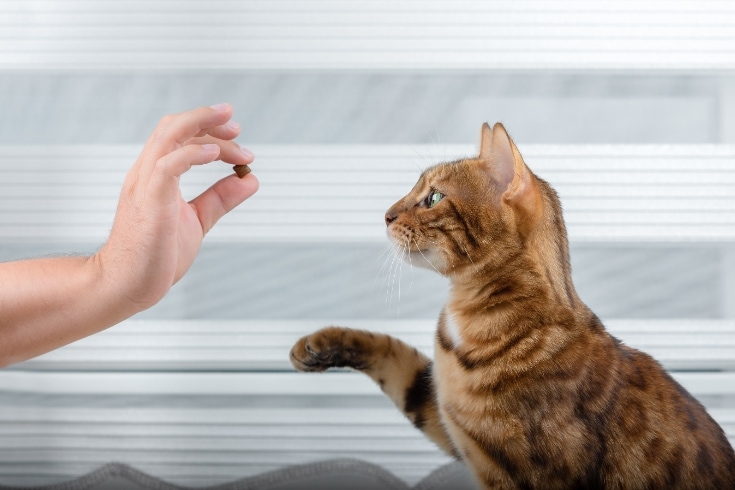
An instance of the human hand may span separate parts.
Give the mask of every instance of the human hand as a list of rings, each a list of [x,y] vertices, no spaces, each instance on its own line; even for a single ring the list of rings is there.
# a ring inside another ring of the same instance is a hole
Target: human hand
[[[237,166],[252,163],[253,156],[231,140],[240,134],[240,126],[231,119],[234,110],[227,103],[163,117],[153,132],[136,162],[126,176],[109,240],[96,255],[96,262],[101,268],[106,283],[113,288],[120,299],[128,301],[132,310],[140,311],[157,303],[190,267],[200,248],[204,236],[221,217],[257,191],[259,183],[252,173],[240,178],[233,173],[217,182],[188,204],[182,197],[179,185],[180,176],[194,165],[206,164],[217,159]]]

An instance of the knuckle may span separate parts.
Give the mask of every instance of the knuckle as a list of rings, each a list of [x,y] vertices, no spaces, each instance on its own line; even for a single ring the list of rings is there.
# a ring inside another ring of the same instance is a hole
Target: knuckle
[[[175,117],[174,115],[168,114],[161,117],[161,118],[158,125],[160,128],[165,128],[171,125]]]
[[[176,121],[176,115],[167,114],[162,117],[154,130],[153,134],[153,138],[158,141],[165,140],[171,137],[171,134],[173,130],[175,119]]]

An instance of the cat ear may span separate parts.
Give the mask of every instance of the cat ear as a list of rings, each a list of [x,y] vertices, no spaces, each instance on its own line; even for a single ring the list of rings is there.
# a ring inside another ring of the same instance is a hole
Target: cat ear
[[[491,150],[492,144],[492,139],[493,131],[487,122],[484,122],[481,129],[480,150],[479,159],[490,159]]]
[[[537,205],[537,194],[532,174],[525,164],[519,151],[501,123],[496,123],[491,131],[491,139],[490,150],[493,179],[503,191],[502,197],[504,201],[532,212]]]
[[[480,147],[479,159],[486,162],[492,175],[492,180],[504,192],[512,182],[515,174],[515,166],[512,143],[504,128],[501,123],[496,123],[492,130],[487,123],[483,123],[481,130]]]
[[[492,159],[493,167],[494,180],[500,185],[501,189],[505,189],[510,190],[517,172],[517,168],[516,159],[514,153],[514,145],[512,141],[501,123],[497,123],[493,126],[490,147],[490,154]],[[525,166],[521,161],[521,166]]]

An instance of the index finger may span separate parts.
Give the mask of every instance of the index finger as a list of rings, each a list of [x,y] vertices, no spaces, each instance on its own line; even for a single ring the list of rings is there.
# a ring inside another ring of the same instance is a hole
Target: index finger
[[[233,109],[229,104],[218,104],[210,107],[202,107],[189,111],[177,114],[164,116],[160,121],[145,145],[143,152],[153,162],[179,148],[192,137],[205,135],[210,130],[226,123],[232,117]]]

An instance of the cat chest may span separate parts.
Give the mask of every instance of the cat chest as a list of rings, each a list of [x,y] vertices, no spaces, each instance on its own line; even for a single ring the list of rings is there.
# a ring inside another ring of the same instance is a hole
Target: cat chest
[[[469,410],[487,414],[488,410],[502,413],[507,412],[515,399],[513,390],[508,390],[502,380],[507,377],[509,367],[505,359],[494,359],[492,355],[494,351],[488,350],[488,346],[480,344],[463,330],[468,327],[463,323],[463,319],[453,314],[449,308],[445,307],[440,317],[435,343],[434,362],[434,376],[438,403],[443,406],[459,405]],[[486,351],[490,353],[490,361],[486,363]]]
[[[479,392],[471,379],[472,375],[468,376],[454,369],[452,360],[445,355],[436,359],[435,373],[437,402],[441,420],[452,442],[464,459],[474,462],[481,466],[486,466],[488,448],[501,448],[512,459],[525,457],[526,444],[525,429],[518,414],[508,409],[503,400],[497,399],[487,393]]]
[[[437,347],[446,351],[461,348],[464,344],[464,340],[462,334],[460,325],[457,317],[447,305],[441,312],[438,323],[437,339],[438,345]]]

